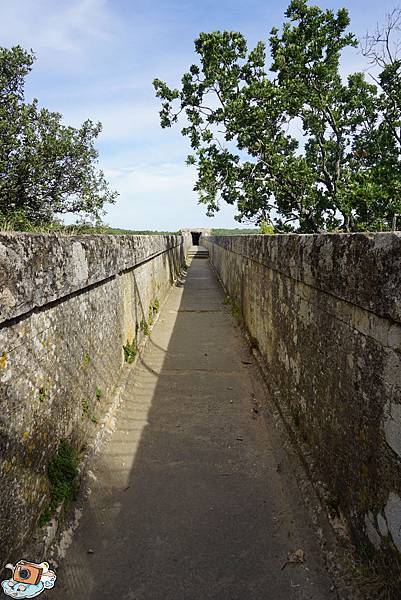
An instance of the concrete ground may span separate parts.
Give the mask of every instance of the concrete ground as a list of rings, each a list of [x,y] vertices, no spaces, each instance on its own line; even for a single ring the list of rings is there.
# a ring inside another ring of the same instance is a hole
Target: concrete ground
[[[265,393],[251,355],[224,302],[224,295],[207,261],[195,258],[191,264],[185,284],[175,287],[163,308],[143,357],[132,376],[117,416],[115,432],[95,459],[90,494],[84,505],[82,518],[66,557],[59,567],[56,588],[48,595],[59,600],[322,600],[335,598],[330,580],[325,572],[309,514],[300,499],[300,493],[276,430],[267,424],[257,408]],[[298,549],[305,562],[285,564],[289,555]]]

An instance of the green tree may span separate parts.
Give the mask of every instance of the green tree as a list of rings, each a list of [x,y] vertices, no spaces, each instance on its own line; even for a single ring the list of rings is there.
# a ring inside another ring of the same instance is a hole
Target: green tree
[[[364,56],[368,58],[372,67],[370,75],[379,88],[379,95],[377,104],[378,114],[378,119],[357,141],[357,149],[366,169],[370,171],[373,191],[366,207],[368,212],[366,216],[367,221],[375,219],[379,228],[385,228],[393,220],[396,225],[396,218],[401,212],[401,43],[399,34],[401,30],[401,9],[394,9],[391,13],[387,14],[383,25],[378,25],[375,31],[367,34],[361,44]]]
[[[117,194],[110,191],[102,173],[97,167],[97,153],[94,143],[101,130],[101,124],[86,120],[79,129],[63,125],[61,114],[39,107],[36,99],[29,103],[24,100],[24,81],[33,64],[34,55],[17,46],[10,49],[0,47],[0,217],[6,218],[18,217],[34,223],[50,222],[58,215],[69,212],[81,214],[93,219],[99,219],[105,202],[114,202]]]
[[[343,49],[357,46],[357,40],[348,30],[350,20],[345,8],[335,12],[308,5],[307,0],[292,0],[286,13],[287,19],[281,31],[273,28],[269,42],[272,64],[267,68],[265,44],[261,42],[250,52],[241,33],[229,32],[202,33],[194,43],[201,65],[194,64],[183,76],[181,89],[171,89],[159,79],[154,80],[156,95],[162,100],[161,125],[166,128],[177,122],[182,112],[187,119],[182,134],[188,136],[193,152],[186,162],[197,166],[198,178],[195,188],[211,216],[217,211],[221,200],[238,206],[237,220],[271,221],[278,231],[316,232],[340,227],[347,231],[362,228],[387,227],[394,208],[380,194],[383,188],[374,181],[378,170],[383,165],[377,156],[369,162],[367,146],[375,143],[384,109],[380,103],[376,85],[367,82],[362,74],[354,73],[345,83],[340,74],[340,61]],[[400,151],[394,150],[383,177],[388,182],[396,178]]]

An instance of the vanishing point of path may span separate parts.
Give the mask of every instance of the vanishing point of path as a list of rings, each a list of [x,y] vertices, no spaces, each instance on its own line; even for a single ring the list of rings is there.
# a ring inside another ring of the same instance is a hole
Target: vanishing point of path
[[[192,262],[184,285],[176,286],[163,307],[144,354],[127,387],[124,400],[118,411],[114,433],[96,457],[92,468],[91,493],[85,501],[81,520],[65,559],[60,563],[57,589],[52,592],[58,600],[319,600],[334,599],[330,581],[324,570],[312,526],[276,431],[268,425],[255,407],[265,394],[248,349],[226,306],[223,292],[207,261],[196,257]],[[284,566],[288,554],[303,548],[306,562]]]

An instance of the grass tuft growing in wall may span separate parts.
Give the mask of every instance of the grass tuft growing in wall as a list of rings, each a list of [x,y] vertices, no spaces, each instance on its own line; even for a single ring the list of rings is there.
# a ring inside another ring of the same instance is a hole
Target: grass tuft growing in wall
[[[157,297],[155,300],[150,303],[148,313],[148,322],[150,326],[153,325],[155,317],[158,312],[160,308],[160,303]]]
[[[50,503],[39,519],[39,526],[43,526],[50,520],[53,513],[62,503],[65,509],[72,501],[76,499],[79,487],[77,478],[78,472],[78,454],[67,440],[62,439],[55,454],[49,463],[47,469],[47,474],[50,485]]]
[[[133,339],[130,343],[128,339],[127,342],[123,347],[124,354],[124,358],[125,362],[131,364],[134,360],[137,354],[137,344],[135,339]]]
[[[231,312],[234,318],[238,320],[238,321],[242,321],[243,320],[243,316],[241,308],[238,306],[233,298],[229,296],[226,296],[223,302],[224,305],[232,307],[231,308]]]
[[[147,336],[150,334],[150,328],[148,322],[144,319],[142,319],[140,323],[140,328],[144,335]]]

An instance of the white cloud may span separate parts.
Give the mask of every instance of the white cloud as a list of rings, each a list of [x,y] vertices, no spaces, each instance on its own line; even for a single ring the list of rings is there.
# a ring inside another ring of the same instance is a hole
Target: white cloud
[[[237,226],[234,221],[235,210],[230,206],[224,204],[215,218],[207,218],[205,206],[198,204],[198,198],[193,189],[196,176],[195,170],[181,163],[171,163],[165,162],[161,164],[139,164],[132,167],[128,166],[120,169],[104,169],[110,178],[111,186],[120,193],[116,205],[109,207],[105,220],[109,224],[128,229],[141,229],[176,230],[186,226],[210,227]]]
[[[137,102],[133,99],[122,102],[112,101],[99,104],[95,103],[82,104],[78,106],[72,107],[67,106],[63,113],[64,122],[78,127],[85,119],[89,118],[102,123],[102,129],[101,138],[102,142],[111,141],[116,141],[123,142],[130,140],[134,143],[138,143],[143,138],[147,138],[152,135],[160,135],[160,129],[158,111],[158,107],[148,103],[146,104]]]
[[[232,21],[225,8],[216,21],[208,19],[214,12],[219,13],[219,2],[211,9],[180,2],[154,2],[142,3],[123,0],[0,0],[0,27],[1,45],[8,46],[18,44],[36,51],[38,59],[27,81],[27,98],[38,97],[41,104],[64,115],[64,122],[78,127],[86,118],[102,122],[103,130],[99,138],[100,164],[112,186],[121,192],[116,205],[110,208],[106,221],[117,226],[140,229],[175,229],[184,225],[214,226],[235,225],[232,208],[224,206],[215,219],[205,218],[205,207],[197,205],[197,195],[192,191],[195,174],[184,162],[189,149],[187,141],[180,134],[180,126],[165,131],[160,128],[158,112],[161,106],[154,96],[151,81],[156,75],[173,85],[179,82],[182,73],[194,59],[192,41],[201,29],[220,27],[220,22],[229,28]],[[242,23],[245,14],[237,14]],[[199,19],[204,14],[204,23]]]
[[[134,167],[124,169],[116,182],[121,193],[132,193],[134,189],[136,194],[148,194],[168,192],[169,193],[179,190],[185,189],[187,192],[191,192],[195,179],[194,170],[185,165],[179,164],[164,163],[155,165],[137,165]]]
[[[124,172],[122,170],[114,169],[110,168],[110,169],[106,167],[103,170],[105,177],[110,180],[120,176],[123,175]]]
[[[86,46],[95,40],[104,42],[109,40],[113,37],[117,22],[115,18],[108,9],[105,0],[74,0],[70,2],[46,0],[15,0],[11,2],[3,2],[0,8],[0,33],[3,44],[10,45],[18,43],[28,48],[32,48],[39,53],[43,49],[48,59],[55,58],[53,54],[68,53],[71,61]]]

